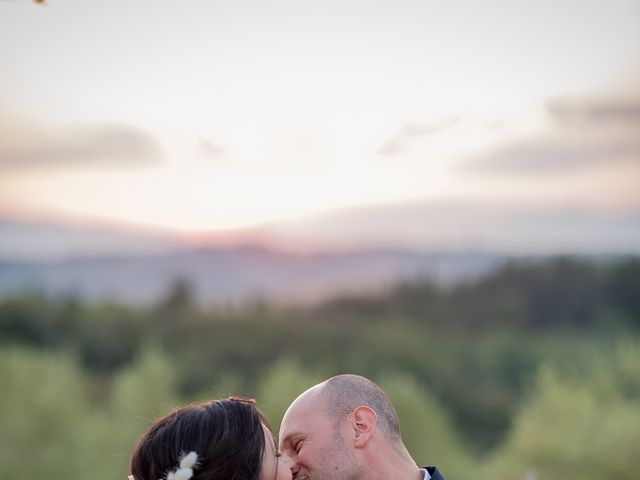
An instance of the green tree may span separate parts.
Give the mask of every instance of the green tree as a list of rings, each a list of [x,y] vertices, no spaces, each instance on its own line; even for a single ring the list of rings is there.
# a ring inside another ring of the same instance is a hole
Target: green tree
[[[580,374],[566,373],[548,367],[542,368],[531,402],[523,408],[516,418],[512,430],[505,443],[497,452],[493,460],[486,465],[484,475],[501,480],[524,478],[527,472],[536,472],[539,478],[568,480],[590,478],[614,478],[628,480],[640,478],[640,368],[640,345],[624,344],[607,356],[595,355],[588,369]]]
[[[60,479],[76,477],[83,460],[76,452],[82,441],[78,428],[90,414],[82,375],[69,356],[11,347],[0,351],[0,376],[3,386],[3,393],[0,400],[0,473],[6,478],[39,478]]]
[[[421,465],[434,464],[440,467],[449,478],[471,478],[473,471],[473,459],[458,436],[447,412],[427,390],[419,385],[413,378],[404,374],[389,374],[380,378],[380,385],[387,394],[397,410],[400,421],[402,436],[407,447],[416,461]]]
[[[304,370],[295,360],[286,358],[279,361],[271,367],[261,381],[257,395],[258,405],[265,414],[277,434],[283,415],[292,401],[305,390],[322,380],[324,376],[321,372]]]

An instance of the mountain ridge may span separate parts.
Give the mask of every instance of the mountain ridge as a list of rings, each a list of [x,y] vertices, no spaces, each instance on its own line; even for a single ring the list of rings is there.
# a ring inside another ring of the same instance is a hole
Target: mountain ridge
[[[500,257],[486,254],[465,254],[419,253],[400,251],[370,251],[310,254],[275,252],[263,247],[244,247],[231,248],[199,248],[168,253],[68,259],[42,263],[36,262],[0,263],[0,294],[8,294],[26,290],[37,290],[49,295],[76,295],[89,299],[106,299],[135,304],[153,303],[166,294],[176,280],[180,279],[189,283],[198,302],[209,304],[241,302],[256,297],[277,301],[306,301],[318,299],[343,291],[365,291],[382,287],[404,280],[427,278],[436,283],[444,285],[485,274],[500,263]]]

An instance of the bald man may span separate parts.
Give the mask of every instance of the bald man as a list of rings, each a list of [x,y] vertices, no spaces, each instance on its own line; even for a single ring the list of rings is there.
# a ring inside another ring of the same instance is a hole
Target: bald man
[[[300,395],[287,410],[281,424],[280,433],[280,449],[293,460],[293,480],[445,480],[436,467],[419,468],[408,452],[401,438],[398,418],[395,409],[384,392],[372,381],[357,375],[337,375],[311,388]]]

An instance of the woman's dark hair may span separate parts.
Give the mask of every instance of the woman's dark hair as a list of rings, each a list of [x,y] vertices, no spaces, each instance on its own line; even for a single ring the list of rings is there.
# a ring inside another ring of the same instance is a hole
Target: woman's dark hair
[[[134,448],[131,464],[131,472],[136,480],[154,480],[165,479],[168,472],[176,470],[182,456],[192,451],[197,452],[198,458],[192,480],[259,480],[263,453],[265,449],[265,437],[262,425],[269,426],[265,418],[252,401],[232,397],[225,400],[216,400],[184,406],[155,421]]]

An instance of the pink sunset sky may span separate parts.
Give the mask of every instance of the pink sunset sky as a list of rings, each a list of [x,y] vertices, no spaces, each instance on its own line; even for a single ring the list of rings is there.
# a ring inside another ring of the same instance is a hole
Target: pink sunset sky
[[[30,1],[2,0],[0,10],[0,217],[15,222],[43,222],[163,232],[195,243],[254,239],[293,248],[396,246],[415,248],[498,248],[513,251],[639,251],[640,240],[640,3],[636,1],[390,1],[161,1],[49,0],[43,7]]]

